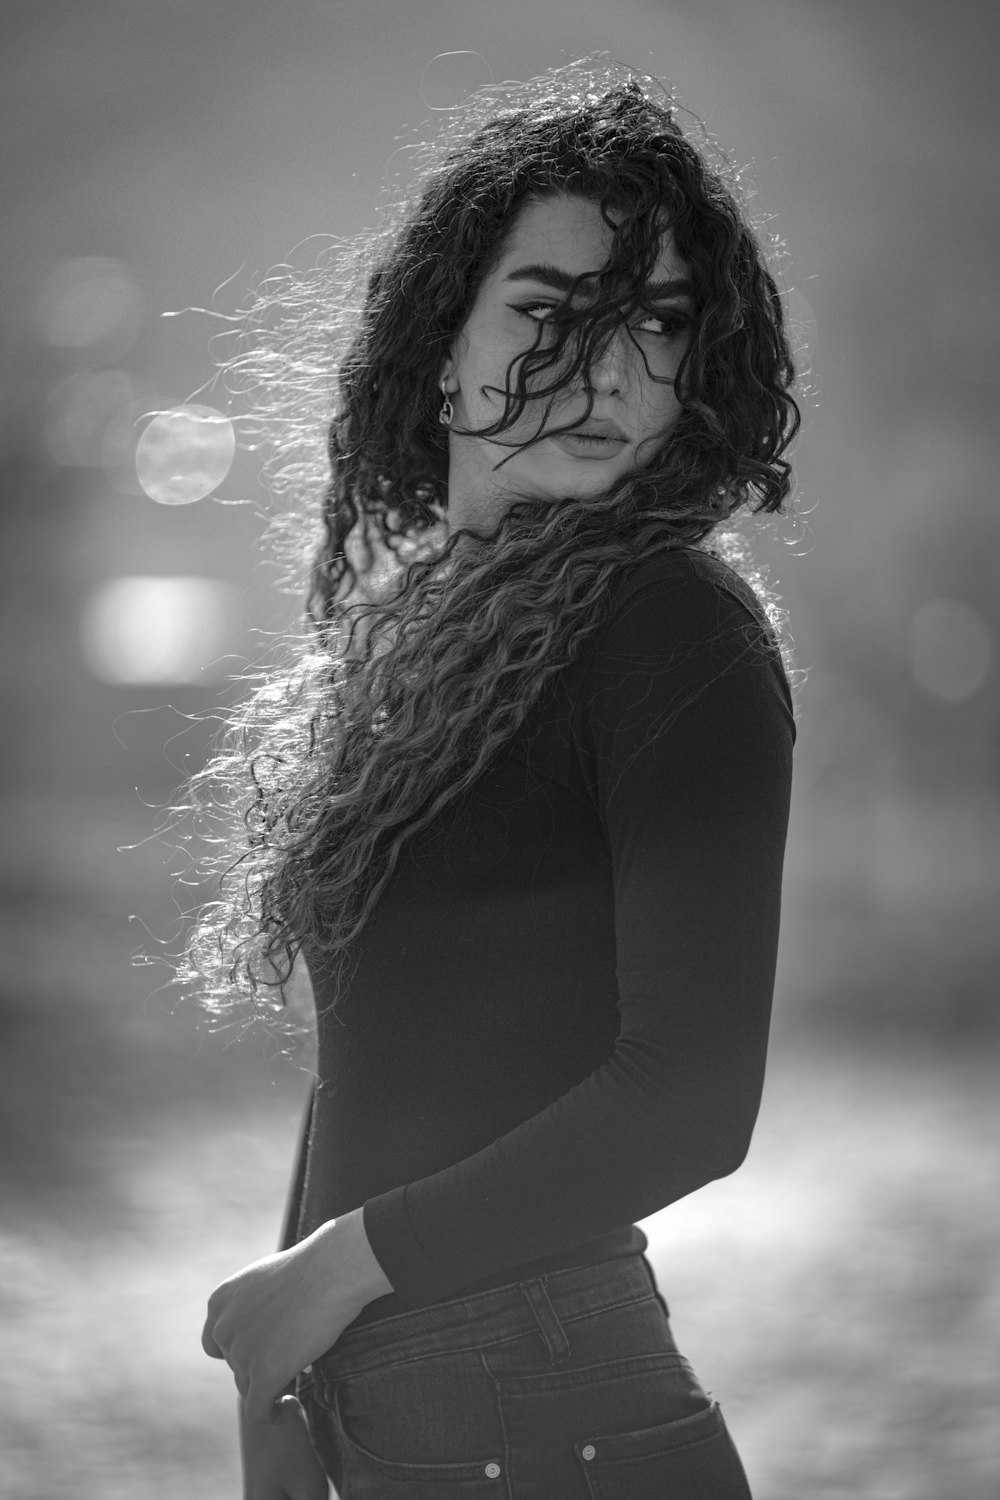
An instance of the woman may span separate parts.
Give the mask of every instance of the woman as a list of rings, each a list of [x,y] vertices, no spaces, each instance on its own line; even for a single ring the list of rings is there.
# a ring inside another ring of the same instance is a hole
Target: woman
[[[377,251],[340,376],[328,447],[332,467],[309,605],[316,641],[282,692],[270,683],[258,700],[245,847],[195,953],[237,991],[306,962],[319,1020],[317,1077],[283,1249],[226,1280],[210,1297],[203,1347],[231,1364],[239,1390],[246,1494],[261,1500],[325,1495],[327,1474],[343,1496],[747,1496],[746,1479],[721,1417],[676,1349],[635,1222],[737,1167],[746,1153],[762,1089],[794,731],[788,687],[772,625],[752,589],[704,545],[739,508],[777,511],[790,489],[784,452],[798,424],[779,294],[732,189],[683,133],[663,95],[623,69],[572,66],[506,96],[479,98],[449,130],[407,213]]]

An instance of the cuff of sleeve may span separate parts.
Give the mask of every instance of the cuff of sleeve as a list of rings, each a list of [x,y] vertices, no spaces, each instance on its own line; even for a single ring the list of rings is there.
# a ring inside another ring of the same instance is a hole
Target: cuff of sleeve
[[[442,1300],[452,1290],[439,1268],[428,1256],[411,1223],[406,1199],[407,1187],[402,1186],[367,1201],[363,1209],[364,1228],[372,1250],[399,1299],[409,1308],[415,1310]]]

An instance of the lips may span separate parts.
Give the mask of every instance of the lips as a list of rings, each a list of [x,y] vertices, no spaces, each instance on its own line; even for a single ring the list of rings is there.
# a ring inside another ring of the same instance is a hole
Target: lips
[[[579,459],[595,461],[606,461],[619,455],[627,445],[627,438],[619,433],[621,429],[594,431],[588,423],[586,428],[554,434],[552,438],[554,445],[566,453]]]
[[[568,435],[572,435],[593,438],[601,438],[619,441],[627,441],[627,435],[619,425],[609,419],[600,419],[590,418],[579,426],[572,429]]]

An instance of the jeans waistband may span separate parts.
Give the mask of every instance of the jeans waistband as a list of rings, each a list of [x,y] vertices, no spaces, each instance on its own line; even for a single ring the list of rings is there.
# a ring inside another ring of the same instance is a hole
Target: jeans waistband
[[[391,1317],[343,1333],[335,1345],[317,1362],[326,1378],[345,1378],[375,1367],[446,1352],[501,1343],[541,1331],[555,1362],[564,1356],[566,1342],[561,1326],[588,1315],[646,1299],[660,1299],[650,1266],[643,1255],[639,1254],[602,1263],[549,1273]]]

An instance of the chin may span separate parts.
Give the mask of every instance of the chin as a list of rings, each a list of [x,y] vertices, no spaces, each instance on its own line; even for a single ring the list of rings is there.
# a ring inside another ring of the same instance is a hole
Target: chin
[[[570,456],[559,455],[535,466],[532,472],[525,474],[523,480],[526,489],[540,499],[556,500],[570,496],[579,498],[602,493],[613,486],[632,471],[632,465],[610,460],[601,463],[585,460],[577,460]]]
[[[615,486],[631,472],[630,468],[592,465],[588,466],[593,472],[581,474],[578,466],[567,465],[559,476],[554,488],[559,498],[585,499],[604,494]]]

